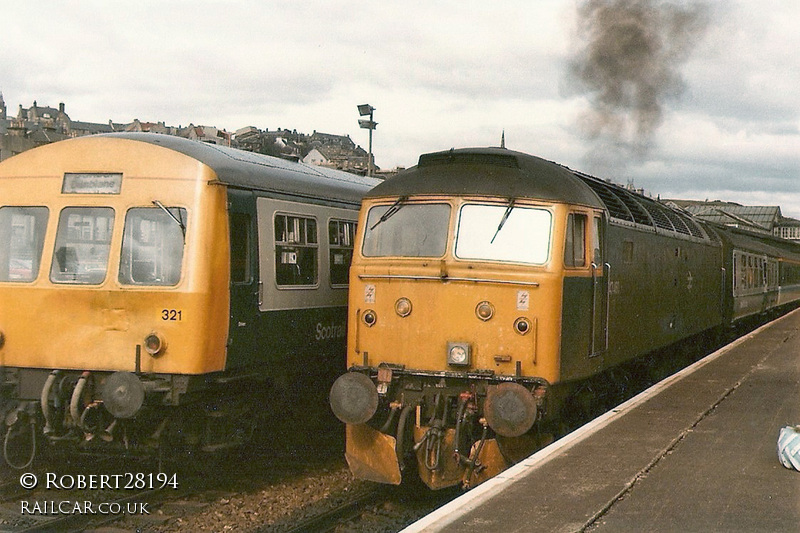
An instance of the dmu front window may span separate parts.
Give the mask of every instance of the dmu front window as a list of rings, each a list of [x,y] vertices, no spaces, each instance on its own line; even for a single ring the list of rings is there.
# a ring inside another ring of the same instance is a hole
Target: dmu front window
[[[43,244],[49,210],[45,207],[1,207],[0,212],[0,282],[32,282],[38,275],[43,248]]]
[[[456,257],[463,259],[518,262],[534,264],[545,264],[549,254],[552,219],[551,213],[545,209],[514,206],[513,203],[508,205],[490,205],[468,204],[461,207],[458,223],[455,250]]]
[[[399,200],[395,204],[374,206],[369,211],[366,224],[364,241],[362,249],[363,255],[369,257],[440,257],[444,255],[448,236],[450,213],[450,204],[405,204]]]
[[[112,231],[114,222],[114,210],[108,207],[69,207],[63,209],[60,215],[50,276],[52,282],[58,283],[95,285],[103,282],[106,276]]]
[[[186,210],[182,208],[168,207],[131,208],[126,215],[120,262],[119,282],[124,285],[173,286],[180,281],[184,246],[184,230],[186,223]]]

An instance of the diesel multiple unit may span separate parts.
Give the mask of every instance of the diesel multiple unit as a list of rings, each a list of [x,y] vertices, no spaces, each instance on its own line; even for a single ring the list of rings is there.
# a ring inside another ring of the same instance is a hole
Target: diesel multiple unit
[[[322,402],[344,354],[348,272],[361,196],[376,183],[375,179],[164,135],[146,134],[112,134],[71,139],[25,152],[0,163],[0,388],[5,426],[6,461],[21,467],[33,459],[37,442],[135,450],[215,449],[244,441],[258,417],[264,417],[284,393],[311,394],[317,389]]]

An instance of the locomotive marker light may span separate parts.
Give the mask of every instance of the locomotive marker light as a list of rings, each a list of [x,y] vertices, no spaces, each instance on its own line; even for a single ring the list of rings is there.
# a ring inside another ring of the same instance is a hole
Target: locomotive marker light
[[[362,316],[362,321],[363,319],[364,324],[370,327],[374,326],[377,321],[377,316],[374,310],[366,310]]]
[[[412,309],[412,305],[409,299],[404,297],[401,297],[396,301],[395,306],[395,310],[397,314],[401,317],[406,317],[411,314]]]
[[[491,387],[487,395],[484,411],[488,425],[498,434],[505,437],[518,437],[524,434],[532,427],[537,415],[536,401],[530,391],[519,383],[501,383],[495,387]]]
[[[514,325],[514,329],[518,334],[522,335],[526,335],[531,329],[531,323],[526,317],[520,317],[515,320]]]
[[[135,374],[129,372],[119,371],[114,373],[105,380],[101,397],[106,410],[116,418],[123,419],[128,419],[134,417],[142,407],[145,395],[145,390],[143,384]]]
[[[470,364],[471,352],[469,343],[457,342],[449,342],[448,347],[447,360],[448,364],[456,366],[467,366]]]
[[[164,351],[165,347],[165,343],[162,337],[158,333],[154,332],[146,336],[144,341],[144,345],[145,351],[152,356],[155,357],[159,355]]]
[[[494,307],[490,302],[486,301],[481,301],[476,307],[476,315],[480,320],[484,321],[488,321],[493,317],[494,313]]]
[[[330,405],[335,415],[340,421],[350,424],[363,424],[370,420],[378,409],[378,392],[372,380],[364,374],[357,372],[349,372],[337,378],[332,387],[330,393]]]

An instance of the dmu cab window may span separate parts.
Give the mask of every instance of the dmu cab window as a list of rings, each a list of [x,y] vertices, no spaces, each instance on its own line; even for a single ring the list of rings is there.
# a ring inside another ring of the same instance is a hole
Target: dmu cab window
[[[124,285],[173,286],[180,281],[184,246],[184,233],[186,225],[186,210],[182,208],[170,207],[131,208],[126,214],[119,274],[119,282]]]
[[[330,268],[330,282],[332,286],[343,286],[348,284],[349,267],[352,261],[356,228],[356,223],[351,221],[331,220],[329,224]]]
[[[362,252],[365,257],[440,257],[444,255],[448,236],[450,213],[450,204],[406,204],[399,200],[393,204],[373,206],[368,213]]]
[[[60,215],[50,276],[51,281],[56,283],[79,284],[101,284],[106,276],[112,231],[114,222],[114,212],[112,208],[104,207],[69,207],[62,210]]]
[[[543,265],[548,260],[552,217],[550,212],[544,209],[516,206],[512,205],[487,205],[467,204],[461,207],[458,223],[455,247],[455,256],[461,259],[470,259],[519,262]]]
[[[568,217],[566,230],[564,264],[568,267],[579,267],[586,266],[586,235],[587,215],[571,213]]]
[[[314,218],[283,214],[276,214],[274,223],[276,284],[280,287],[313,286],[318,283],[318,250],[317,223]]]
[[[46,207],[1,207],[0,212],[0,282],[32,282],[38,275],[43,248],[43,243],[49,212]]]

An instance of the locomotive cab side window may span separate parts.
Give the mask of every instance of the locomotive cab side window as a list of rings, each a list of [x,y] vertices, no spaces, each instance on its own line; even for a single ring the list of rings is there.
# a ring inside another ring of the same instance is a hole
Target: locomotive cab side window
[[[182,208],[168,207],[163,209],[159,207],[131,208],[126,214],[119,274],[119,282],[124,285],[140,285],[173,286],[180,281],[184,246],[183,229],[186,223],[186,210]]]
[[[349,268],[352,261],[356,228],[356,223],[351,221],[335,220],[329,221],[329,231],[330,261],[329,265],[330,271],[330,282],[332,286],[346,286],[348,282]]]
[[[595,216],[594,219],[594,226],[592,236],[592,255],[593,253],[592,261],[595,265],[602,266],[603,264],[603,227],[602,218]]]
[[[581,267],[586,266],[586,236],[587,216],[583,214],[572,213],[568,216],[565,240],[565,245],[564,262],[566,267]]]
[[[106,278],[111,237],[114,221],[114,210],[109,207],[67,207],[62,210],[60,215],[50,275],[50,279],[55,283],[78,284],[101,284]]]
[[[317,223],[315,218],[276,213],[274,221],[275,257],[276,284],[280,287],[313,286],[318,284],[318,252]]]
[[[42,254],[44,237],[46,229],[49,211],[47,207],[0,207],[0,282],[32,282],[38,275]]]

